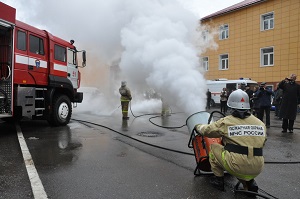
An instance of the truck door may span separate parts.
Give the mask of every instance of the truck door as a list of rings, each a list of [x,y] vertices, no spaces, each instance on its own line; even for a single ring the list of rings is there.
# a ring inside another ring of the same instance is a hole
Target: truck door
[[[22,84],[43,85],[47,85],[47,70],[48,72],[47,66],[45,48],[45,38],[18,27],[17,26],[16,33],[16,39],[15,62],[15,69],[14,82],[17,84]]]
[[[78,69],[76,53],[76,49],[72,49],[68,48],[67,53],[67,68],[68,78],[72,83],[74,89],[77,89],[78,87]]]
[[[13,31],[14,26],[11,24],[4,22],[3,23],[0,18],[0,118],[10,116],[12,115],[12,108],[13,92],[12,88],[13,84],[12,85],[13,55],[13,37],[14,33]],[[1,1],[0,4],[1,6]]]
[[[15,58],[14,77],[14,83],[20,84],[25,83],[27,83],[27,74],[28,76],[27,69],[29,63],[28,50],[27,51],[28,43],[28,37],[27,39],[28,32],[25,30],[18,27],[16,27],[16,36],[15,54]]]

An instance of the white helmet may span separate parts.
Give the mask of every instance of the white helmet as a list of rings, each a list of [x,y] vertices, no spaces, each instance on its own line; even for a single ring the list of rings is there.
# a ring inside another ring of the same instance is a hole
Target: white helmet
[[[121,86],[126,86],[127,81],[126,83],[126,81],[122,81],[121,84]]]
[[[227,106],[234,109],[242,109],[240,110],[250,109],[249,98],[248,94],[240,89],[233,91],[229,96],[227,103]]]

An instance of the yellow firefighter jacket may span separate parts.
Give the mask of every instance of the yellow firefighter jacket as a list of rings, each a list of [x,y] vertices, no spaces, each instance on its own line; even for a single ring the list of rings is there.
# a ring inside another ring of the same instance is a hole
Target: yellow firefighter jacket
[[[123,101],[127,101],[129,102],[132,98],[130,89],[126,86],[122,86],[119,88],[119,92],[121,95],[121,102]]]
[[[223,165],[228,172],[232,174],[241,179],[247,180],[252,179],[256,176],[262,171],[264,164],[264,160],[263,156],[254,156],[253,152],[253,148],[263,148],[266,140],[266,127],[263,122],[251,114],[249,117],[243,119],[230,115],[223,118],[215,122],[208,125],[196,125],[196,131],[205,136],[212,138],[217,138],[222,137],[222,141],[224,145],[219,145],[213,147],[213,151],[214,155],[221,155],[223,160]],[[248,155],[232,152],[225,150],[224,147],[227,144],[231,144],[243,146],[248,147]]]

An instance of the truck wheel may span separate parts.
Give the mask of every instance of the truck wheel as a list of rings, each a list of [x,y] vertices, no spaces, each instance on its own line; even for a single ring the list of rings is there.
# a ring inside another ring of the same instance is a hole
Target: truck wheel
[[[48,121],[51,125],[56,126],[63,126],[69,123],[71,116],[72,112],[72,108],[70,100],[66,95],[58,95],[54,97],[53,102],[52,109],[52,113]]]

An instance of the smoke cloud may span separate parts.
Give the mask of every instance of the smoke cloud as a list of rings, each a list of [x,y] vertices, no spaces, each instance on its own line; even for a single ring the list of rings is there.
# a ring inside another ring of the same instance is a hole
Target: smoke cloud
[[[199,56],[212,43],[203,43],[199,29],[199,16],[186,9],[184,5],[178,1],[172,0],[117,0],[101,1],[85,0],[61,1],[57,0],[47,1],[30,0],[21,3],[13,0],[6,0],[5,3],[17,8],[17,16],[19,20],[48,30],[58,36],[75,40],[77,48],[86,49],[88,53],[88,66],[82,70],[91,71],[91,78],[82,79],[83,83],[91,79],[97,79],[96,85],[105,84],[99,80],[105,79],[106,83],[113,84],[109,80],[110,66],[114,63],[118,63],[121,70],[121,79],[127,81],[134,97],[145,88],[152,88],[157,92],[172,106],[176,106],[188,115],[205,109],[206,101],[206,84],[199,61]],[[120,81],[109,88],[116,90],[119,86]]]

